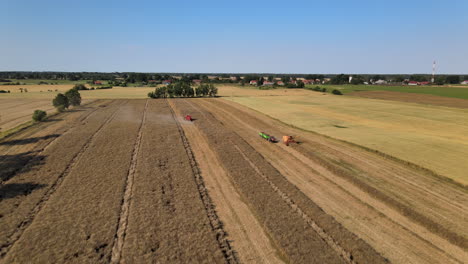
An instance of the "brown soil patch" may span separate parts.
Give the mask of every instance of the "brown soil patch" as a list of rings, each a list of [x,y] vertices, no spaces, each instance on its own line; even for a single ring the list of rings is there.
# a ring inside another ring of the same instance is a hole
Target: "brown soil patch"
[[[434,105],[451,107],[462,108],[468,108],[468,100],[461,99],[457,98],[453,98],[424,94],[408,93],[388,91],[361,91],[357,92],[348,93],[348,95],[377,99],[389,100],[405,102],[413,103]]]

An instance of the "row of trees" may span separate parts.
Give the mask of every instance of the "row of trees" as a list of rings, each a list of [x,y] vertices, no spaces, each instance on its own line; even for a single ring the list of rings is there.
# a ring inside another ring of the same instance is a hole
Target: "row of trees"
[[[431,75],[413,74],[415,75],[393,75],[389,76],[383,75],[350,75],[342,74],[332,77],[330,83],[333,84],[349,84],[349,77],[352,77],[351,84],[362,84],[365,82],[371,83],[372,81],[385,80],[392,83],[402,83],[406,80],[420,82],[426,82],[431,81],[432,77]],[[443,76],[439,75],[435,77],[434,83],[439,85],[448,84],[458,84],[464,80],[468,80],[468,76],[451,75]]]
[[[71,106],[69,105],[76,106],[77,106],[81,104],[81,96],[78,90],[81,88],[79,85],[75,85],[75,87],[69,90],[64,94],[60,93],[56,95],[52,102],[53,106],[57,109],[58,112],[62,112],[69,108]],[[47,117],[47,112],[42,110],[35,110],[33,113],[32,118],[34,121],[39,122],[44,121]]]
[[[217,96],[218,90],[214,85],[210,84],[202,84],[195,88],[191,86],[189,82],[179,82],[165,86],[157,87],[154,92],[148,93],[148,97],[153,98],[163,98],[186,97],[207,97],[205,96],[213,97]]]
[[[331,79],[331,84],[345,84],[349,83],[349,76],[353,76],[354,84],[358,84],[372,80],[385,80],[396,83],[400,83],[407,79],[420,82],[429,81],[433,77],[429,74],[399,75],[383,74],[370,75],[366,74],[357,75],[341,74],[338,75],[330,74],[325,75],[321,74],[264,74],[257,73],[253,74],[211,74],[189,73],[146,73],[124,72],[103,73],[95,72],[0,72],[0,82],[7,84],[21,84],[16,81],[12,82],[11,79],[23,80],[28,79],[43,80],[39,83],[46,84],[50,84],[57,83],[52,80],[68,80],[72,81],[87,80],[93,81],[98,80],[110,81],[109,85],[124,86],[135,83],[142,84],[148,84],[152,82],[158,82],[165,80],[178,81],[176,80],[187,81],[200,80],[204,83],[248,83],[252,80],[256,80],[260,82],[267,81],[272,81],[276,78],[280,78],[285,84],[300,77],[310,80],[318,79],[322,80],[327,77]],[[457,84],[464,80],[468,80],[468,76],[452,75],[437,75],[435,82],[438,84]]]
[[[52,102],[54,107],[56,108],[58,112],[62,112],[69,108],[71,104],[71,106],[77,106],[81,104],[81,96],[78,90],[78,89],[77,85],[75,87],[69,90],[64,94],[60,93],[54,98]]]

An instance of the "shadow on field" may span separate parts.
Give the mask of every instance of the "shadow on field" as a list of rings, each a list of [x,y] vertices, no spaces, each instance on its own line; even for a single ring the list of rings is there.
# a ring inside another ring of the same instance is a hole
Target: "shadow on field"
[[[44,164],[45,155],[38,155],[34,152],[27,152],[14,155],[0,155],[0,182],[6,181],[10,179],[21,170],[21,172],[26,172],[32,170],[36,167],[40,165]]]
[[[80,112],[88,110],[86,109],[71,109],[67,110],[67,112]]]
[[[2,186],[0,186],[0,201],[4,200],[5,199],[10,199],[15,197],[24,195],[24,196],[28,195],[33,191],[44,187],[47,186],[43,184],[27,183],[13,183],[11,184],[6,184]]]
[[[46,122],[44,123],[51,122],[56,122],[61,121],[64,119],[56,118],[50,118],[52,119],[47,119],[41,122]]]
[[[0,141],[0,145],[23,145],[28,144],[35,143],[41,140],[45,140],[58,137],[61,135],[59,134],[52,134],[47,136],[39,137],[26,138],[22,139],[12,140],[1,142]]]

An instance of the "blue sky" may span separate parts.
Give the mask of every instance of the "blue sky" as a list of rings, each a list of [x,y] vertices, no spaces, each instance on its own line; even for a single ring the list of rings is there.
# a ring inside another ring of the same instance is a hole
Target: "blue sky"
[[[468,74],[468,1],[458,0],[435,1],[431,0],[388,0],[268,1],[180,1],[120,1],[10,0],[0,0],[0,71],[16,70],[49,71],[128,71],[151,72],[219,72],[316,73],[430,73],[433,59],[437,61],[439,73],[453,73]]]

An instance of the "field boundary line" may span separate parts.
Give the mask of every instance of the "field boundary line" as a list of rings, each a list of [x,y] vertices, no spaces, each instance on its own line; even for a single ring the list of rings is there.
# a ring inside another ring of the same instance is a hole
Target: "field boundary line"
[[[24,232],[30,225],[34,220],[36,216],[42,209],[53,194],[60,186],[63,181],[70,173],[82,157],[84,153],[88,150],[94,138],[102,132],[103,128],[113,120],[117,113],[120,108],[118,106],[117,108],[98,129],[86,142],[84,146],[74,155],[71,161],[57,178],[52,184],[51,186],[42,197],[36,204],[23,221],[18,225],[16,230],[9,236],[8,240],[5,244],[0,246],[0,260],[7,255],[9,251],[14,245],[21,237]]]
[[[204,206],[212,229],[216,234],[216,238],[219,247],[222,252],[225,259],[227,263],[240,263],[236,255],[229,242],[226,231],[224,229],[221,221],[219,217],[216,212],[214,203],[209,195],[202,176],[199,169],[194,155],[184,131],[174,111],[172,103],[167,99],[165,100],[169,108],[172,116],[177,126],[181,140],[182,140],[187,156],[189,159],[195,181],[197,185],[199,194]]]
[[[43,144],[39,144],[29,152],[32,153],[37,153],[27,161],[23,167],[17,169],[10,173],[10,174],[4,181],[3,179],[0,183],[0,187],[1,186],[7,183],[10,179],[14,177],[15,174],[29,167],[28,163],[32,162],[33,163],[40,160],[39,156],[50,146],[62,136],[77,127],[79,123],[83,122],[90,118],[91,115],[99,109],[99,107],[96,107],[96,108],[92,110],[85,114],[85,116],[78,119],[77,122],[66,128],[60,134],[60,136],[55,137],[51,140],[47,141]],[[8,155],[9,151],[8,151],[3,155]],[[54,115],[58,115],[58,112],[57,114]],[[28,128],[27,126],[25,129]],[[92,101],[95,102],[97,101]],[[114,102],[116,101],[111,101]]]
[[[130,206],[132,200],[133,192],[133,186],[136,168],[138,161],[137,159],[141,143],[142,133],[143,135],[143,129],[146,119],[148,104],[149,100],[146,99],[142,120],[138,129],[138,134],[133,149],[131,161],[126,180],[124,188],[124,195],[121,203],[121,207],[117,229],[113,244],[110,263],[120,263],[121,258],[122,254],[122,249],[125,242],[126,233],[127,229]]]

